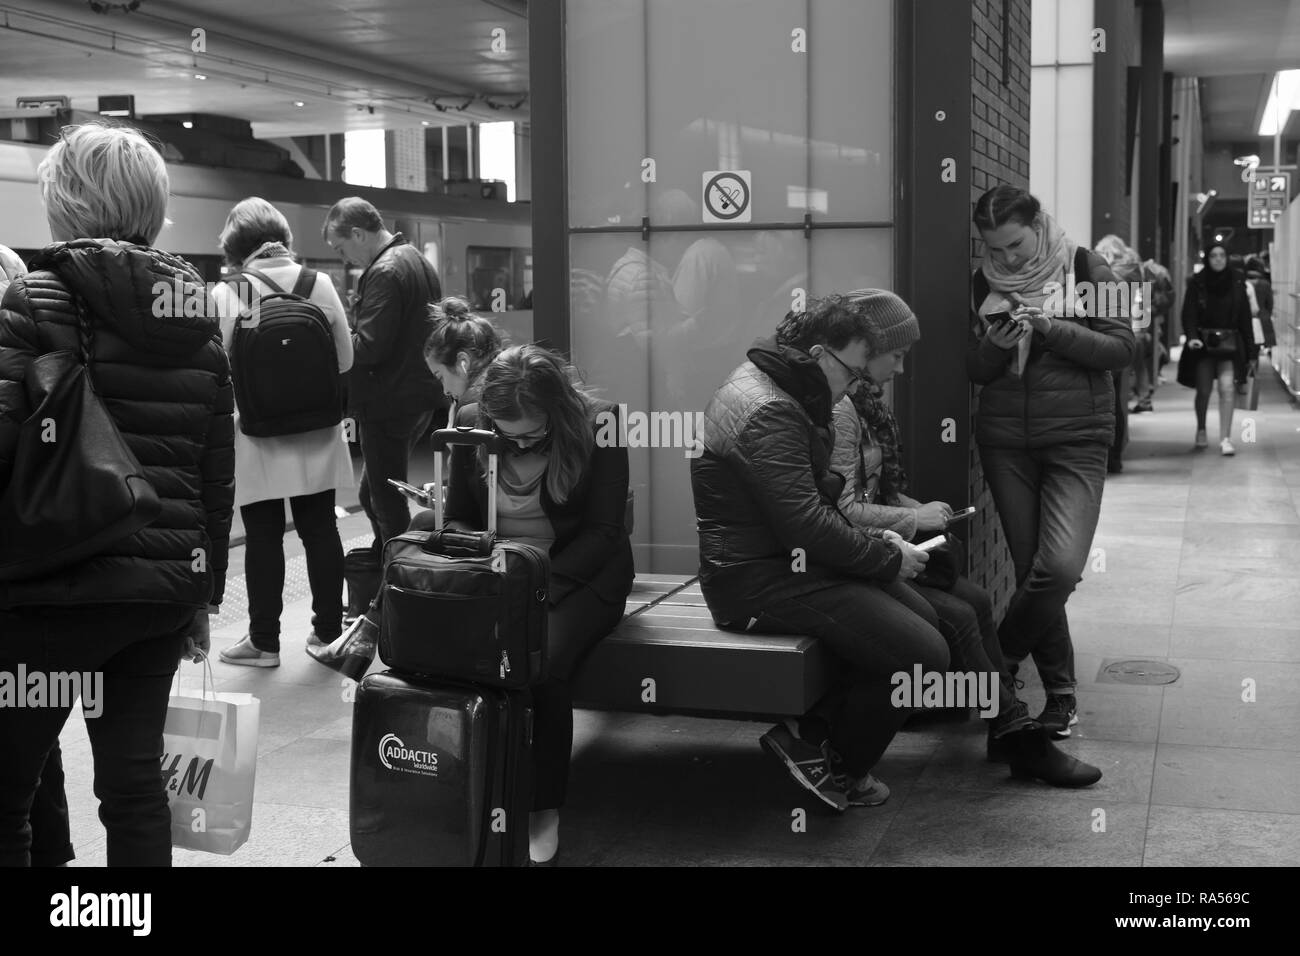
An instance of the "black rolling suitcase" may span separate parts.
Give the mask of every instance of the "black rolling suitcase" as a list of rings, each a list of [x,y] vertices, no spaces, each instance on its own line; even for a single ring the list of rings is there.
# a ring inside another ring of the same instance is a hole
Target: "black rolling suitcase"
[[[358,686],[353,717],[351,764],[350,827],[352,851],[366,866],[525,866],[528,861],[528,813],[530,808],[532,711],[528,691],[505,691],[434,679],[404,677],[389,671],[366,677]]]
[[[397,672],[462,680],[485,685],[519,689],[536,684],[546,677],[547,595],[550,572],[549,556],[540,548],[496,538],[496,503],[499,438],[494,433],[462,427],[436,431],[433,436],[435,455],[434,508],[438,530],[406,532],[387,541],[383,554],[382,612],[378,650],[381,660]],[[445,529],[442,502],[442,450],[455,445],[488,446],[488,531],[468,533]]]
[[[363,865],[520,866],[528,863],[528,814],[531,804],[532,707],[527,687],[544,677],[549,556],[539,549],[495,538],[498,438],[490,432],[451,428],[434,433],[435,463],[434,502],[438,531],[405,533],[385,543],[379,654],[392,670],[366,677],[359,686],[354,705],[351,763],[350,826],[353,851]],[[472,534],[444,530],[440,451],[454,444],[486,445],[489,451],[489,532]]]

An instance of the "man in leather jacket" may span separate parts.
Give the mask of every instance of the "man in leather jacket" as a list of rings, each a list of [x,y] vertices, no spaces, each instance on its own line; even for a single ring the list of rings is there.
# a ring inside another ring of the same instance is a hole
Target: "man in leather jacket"
[[[873,334],[866,321],[849,308],[843,295],[811,301],[807,312],[787,315],[772,339],[759,340],[712,398],[705,413],[704,452],[691,465],[701,556],[701,586],[712,615],[721,628],[816,635],[844,662],[848,685],[799,721],[776,726],[761,740],[765,749],[781,760],[795,780],[833,808],[876,805],[888,798],[888,788],[869,773],[908,714],[891,703],[891,675],[919,664],[926,671],[946,671],[950,655],[932,610],[902,583],[920,572],[927,557],[893,532],[872,533],[853,527],[835,507],[843,480],[829,471],[833,404],[859,384]],[[917,322],[899,299],[900,315]]]
[[[406,481],[411,450],[429,429],[435,410],[445,404],[444,393],[421,356],[430,328],[428,306],[442,298],[439,276],[423,255],[400,234],[389,232],[374,205],[355,196],[339,200],[328,212],[322,232],[327,243],[347,262],[364,269],[357,289],[352,318],[354,361],[348,380],[348,413],[358,429],[364,463],[358,497],[374,531],[376,552],[386,540],[407,530],[410,517],[405,497],[387,482],[389,478]]]

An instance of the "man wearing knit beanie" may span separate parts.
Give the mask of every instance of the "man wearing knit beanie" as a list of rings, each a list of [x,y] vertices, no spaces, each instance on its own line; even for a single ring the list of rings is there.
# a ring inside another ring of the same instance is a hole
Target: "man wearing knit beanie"
[[[849,304],[856,308],[869,320],[869,345],[873,355],[879,355],[896,350],[908,348],[921,338],[918,319],[904,300],[892,292],[879,289],[865,289],[848,293]]]

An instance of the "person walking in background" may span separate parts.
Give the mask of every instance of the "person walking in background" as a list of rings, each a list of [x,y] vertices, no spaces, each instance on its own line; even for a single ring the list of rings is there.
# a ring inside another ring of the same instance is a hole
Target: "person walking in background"
[[[974,275],[967,369],[971,381],[980,386],[976,433],[981,460],[1015,566],[1017,587],[998,632],[1003,653],[1013,677],[1022,659],[1032,654],[1047,695],[1045,710],[1035,719],[1063,739],[1077,721],[1075,658],[1064,605],[1081,578],[1099,516],[1108,452],[1115,435],[1113,371],[1130,365],[1135,343],[1127,315],[1107,316],[1097,306],[1105,297],[1093,294],[1093,314],[1080,314],[1082,304],[1064,297],[1061,310],[1047,308],[1052,292],[1069,288],[1069,280],[1092,283],[1095,292],[1116,279],[1104,259],[1071,241],[1035,197],[1024,190],[1004,184],[986,192],[976,203],[973,219],[986,246],[982,263]]]
[[[286,530],[284,500],[288,499],[296,532],[303,544],[314,613],[307,645],[330,645],[342,632],[343,555],[335,511],[336,489],[351,488],[355,480],[341,424],[288,434],[255,438],[235,428],[236,496],[246,534],[245,564],[250,623],[248,635],[218,655],[228,664],[262,667],[278,666],[285,566],[283,539]],[[253,196],[234,205],[219,240],[227,263],[242,276],[243,298],[234,285],[220,285],[213,293],[219,312],[223,347],[234,357],[236,329],[242,305],[273,292],[295,289],[304,270],[292,254],[293,237],[287,220],[271,203]],[[304,369],[302,374],[325,375],[346,373],[352,366],[353,348],[344,308],[328,274],[316,272],[304,290],[328,320],[333,337],[335,367]],[[243,370],[236,359],[233,371],[236,379],[255,370]]]
[[[1246,259],[1245,267],[1248,287],[1253,292],[1258,311],[1256,317],[1259,323],[1258,333],[1255,339],[1271,354],[1271,349],[1276,346],[1276,334],[1272,319],[1274,303],[1274,299],[1269,270],[1261,257],[1253,255]]]
[[[1149,321],[1145,312],[1147,303],[1141,301],[1139,290],[1143,278],[1141,262],[1136,252],[1117,236],[1112,234],[1103,237],[1095,246],[1095,250],[1109,265],[1115,278],[1127,286],[1123,291],[1135,339],[1135,361],[1139,360],[1142,350],[1140,336],[1145,333],[1149,336]],[[1128,442],[1128,403],[1132,385],[1133,374],[1131,365],[1123,370],[1112,372],[1115,394],[1115,436],[1110,449],[1107,466],[1108,473],[1117,474],[1122,472],[1122,454]]]
[[[137,130],[88,123],[66,129],[36,170],[54,243],[34,255],[31,273],[13,280],[0,303],[0,492],[11,482],[20,423],[29,417],[27,371],[33,360],[57,351],[85,349],[96,393],[160,500],[161,510],[150,524],[73,566],[0,585],[0,670],[45,672],[100,672],[103,676],[101,713],[85,722],[94,758],[94,787],[107,837],[108,865],[170,866],[172,822],[160,767],[169,691],[180,658],[197,659],[209,649],[209,619],[223,600],[234,487],[233,400],[229,363],[198,272],[184,260],[152,246],[164,226],[170,184],[163,158]],[[24,866],[30,862],[29,806],[72,706],[0,709],[0,864]],[[199,298],[198,307],[157,310],[159,282]]]
[[[1196,422],[1195,449],[1208,448],[1207,415],[1211,391],[1217,386],[1219,398],[1219,443],[1222,456],[1233,456],[1235,452],[1231,437],[1236,388],[1246,383],[1250,366],[1258,357],[1259,348],[1254,342],[1252,315],[1245,279],[1230,269],[1227,249],[1220,241],[1213,241],[1204,250],[1205,267],[1188,281],[1181,316],[1186,342],[1179,364],[1178,379],[1180,384],[1196,389],[1195,404]]]
[[[1153,411],[1153,398],[1158,370],[1164,364],[1167,354],[1164,343],[1164,332],[1174,301],[1174,291],[1171,277],[1167,269],[1152,258],[1142,262],[1142,278],[1145,289],[1149,289],[1148,301],[1143,303],[1145,313],[1149,319],[1147,326],[1135,333],[1136,345],[1134,364],[1134,389],[1137,403],[1130,411],[1134,414]]]
[[[358,284],[352,322],[353,365],[348,380],[348,412],[359,432],[363,461],[358,498],[372,526],[376,558],[387,539],[406,530],[410,516],[406,499],[387,479],[407,480],[410,455],[418,441],[428,432],[436,410],[444,404],[443,392],[421,356],[429,332],[428,305],[442,298],[440,280],[430,263],[399,233],[390,233],[373,204],[353,196],[337,202],[328,212],[323,229],[324,239],[345,261],[364,270]]]

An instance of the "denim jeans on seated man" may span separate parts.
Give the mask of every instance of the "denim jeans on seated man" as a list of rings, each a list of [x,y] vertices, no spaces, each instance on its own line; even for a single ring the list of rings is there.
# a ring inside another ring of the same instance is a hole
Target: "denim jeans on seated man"
[[[820,588],[773,602],[762,609],[750,631],[807,634],[821,639],[846,666],[846,680],[809,714],[829,724],[829,744],[841,758],[844,772],[860,778],[873,768],[912,710],[895,706],[892,699],[894,673],[912,674],[918,664],[925,673],[947,671],[950,651],[937,629],[939,623],[932,608],[916,593],[900,582],[874,583],[845,578],[839,583],[827,579]]]
[[[1091,442],[1057,445],[1041,449],[979,448],[983,469],[998,512],[1015,567],[1017,585],[999,631],[1003,654],[1012,668],[1032,654],[1047,694],[1073,694],[1076,684],[1073,647],[1065,610],[1065,604],[1079,582],[1087,561],[1099,515],[1109,450],[1105,444]]]

